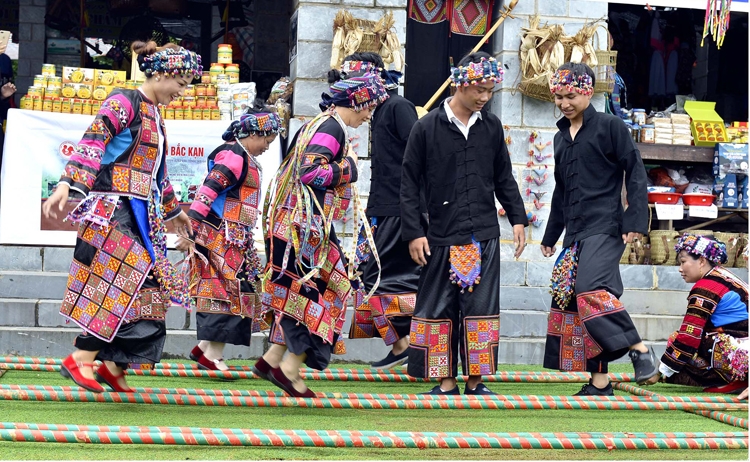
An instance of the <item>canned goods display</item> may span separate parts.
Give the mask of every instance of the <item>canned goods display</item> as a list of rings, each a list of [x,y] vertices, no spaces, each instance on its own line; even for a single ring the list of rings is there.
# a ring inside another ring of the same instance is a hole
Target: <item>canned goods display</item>
[[[197,88],[195,88],[200,86],[192,85],[188,85],[185,87],[184,94],[183,92],[184,97],[189,97],[196,96]]]
[[[92,105],[90,101],[86,100],[82,102],[82,114],[85,115],[91,115],[92,113]]]
[[[45,91],[45,96],[58,97],[62,96],[61,95],[61,88],[59,87],[52,86],[48,86],[46,90]]]
[[[61,91],[62,96],[67,98],[71,98],[75,97],[76,93],[76,88],[74,84],[68,83],[63,85],[63,87]]]
[[[52,111],[55,112],[60,113],[62,108],[62,102],[60,98],[58,97],[57,97],[53,99],[53,107]]]
[[[43,97],[45,92],[45,88],[43,87],[35,86],[31,86],[30,88],[29,86],[27,93],[29,96],[42,98]]]
[[[41,97],[39,96],[33,96],[32,98],[32,102],[33,106],[32,109],[36,111],[42,111],[43,107],[43,101]]]
[[[229,84],[239,83],[239,65],[235,64],[228,64],[225,68],[225,74],[229,76]]]
[[[645,109],[633,109],[633,113],[632,115],[634,124],[641,125],[647,124],[646,123],[646,114]]]
[[[82,114],[83,107],[83,103],[82,100],[78,99],[74,99],[72,105],[72,113],[75,114]]]
[[[33,102],[32,98],[28,95],[26,95],[21,97],[20,104],[20,108],[23,109],[29,110],[33,110]]]
[[[47,77],[47,88],[54,87],[61,88],[62,86],[62,78],[58,76],[51,76]]]
[[[108,94],[107,87],[105,86],[97,86],[92,93],[93,99],[101,101],[105,100]]]
[[[61,112],[64,113],[71,113],[72,109],[72,101],[68,98],[62,98],[61,108]]]

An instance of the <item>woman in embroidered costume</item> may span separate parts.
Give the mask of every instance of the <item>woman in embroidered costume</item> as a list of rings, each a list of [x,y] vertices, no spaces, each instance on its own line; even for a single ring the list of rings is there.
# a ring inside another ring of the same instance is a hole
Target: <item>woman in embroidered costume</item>
[[[671,335],[656,376],[649,380],[649,384],[662,380],[668,383],[707,387],[704,391],[711,393],[737,393],[747,387],[748,355],[748,284],[720,265],[727,261],[726,245],[708,236],[698,236],[687,233],[680,238],[675,246],[680,266],[680,274],[687,283],[694,283],[689,295],[687,310],[679,330]]]
[[[627,311],[619,299],[623,292],[623,284],[619,269],[619,260],[627,243],[637,240],[648,228],[648,208],[645,170],[638,150],[620,118],[599,112],[590,104],[595,84],[594,72],[586,64],[566,63],[557,70],[550,82],[550,90],[563,116],[557,123],[559,130],[554,139],[555,183],[550,213],[540,250],[546,258],[556,254],[555,245],[564,231],[563,247],[552,272],[552,299],[545,350],[544,367],[569,371],[586,371],[591,373],[591,379],[576,395],[598,395],[609,396],[614,394],[607,373],[609,363],[627,354],[633,364],[636,382],[642,384],[658,373],[653,353],[644,345]],[[622,183],[626,184],[628,208],[624,210],[621,204]]]
[[[67,164],[55,192],[43,205],[43,214],[56,218],[66,204],[71,189],[86,197],[66,219],[79,224],[78,235],[66,291],[60,312],[63,316],[79,325],[85,331],[75,339],[76,350],[63,361],[60,373],[93,393],[105,391],[98,381],[105,383],[118,392],[132,391],[126,383],[123,371],[130,364],[150,365],[160,360],[166,334],[164,319],[168,307],[174,302],[187,307],[187,285],[167,258],[165,221],[173,220],[178,235],[188,237],[190,230],[190,219],[180,210],[168,177],[165,159],[167,151],[165,128],[156,104],[166,104],[183,93],[184,88],[202,72],[199,56],[176,45],[158,48],[154,42],[137,42],[133,47],[147,79],[138,90],[114,90],[104,103]],[[93,364],[95,359],[105,362],[93,372]]]
[[[408,249],[408,243],[401,239],[400,192],[401,167],[405,148],[413,125],[418,119],[414,104],[399,95],[397,91],[401,75],[399,71],[385,70],[382,58],[377,53],[361,52],[346,57],[339,71],[329,71],[329,84],[339,79],[369,72],[377,73],[382,79],[390,97],[373,112],[370,129],[370,153],[372,170],[366,211],[373,234],[380,261],[370,257],[360,267],[364,289],[354,292],[355,310],[349,334],[349,339],[379,337],[392,348],[384,358],[372,363],[375,369],[387,369],[403,363],[408,357],[409,334],[421,267],[411,260]],[[379,275],[380,283],[373,296],[365,303],[364,296],[378,280]]]
[[[278,115],[256,107],[231,124],[221,137],[227,142],[214,150],[208,157],[208,173],[188,213],[191,220],[196,252],[190,255],[190,296],[195,302],[198,344],[191,350],[190,357],[197,362],[200,369],[211,370],[228,370],[221,356],[226,343],[249,346],[252,333],[262,330],[264,324],[260,316],[259,278],[262,268],[255,246],[254,231],[259,213],[261,169],[256,157],[264,153],[282,130],[281,120]],[[186,251],[194,246],[188,239],[180,239],[176,248]]]
[[[264,235],[267,241],[269,265],[265,274],[262,301],[264,310],[275,310],[275,319],[271,329],[270,340],[273,344],[253,368],[255,373],[269,380],[293,396],[315,396],[301,381],[299,370],[302,363],[319,370],[326,368],[343,327],[346,303],[351,291],[357,257],[353,255],[346,259],[331,222],[342,217],[352,199],[357,204],[357,196],[352,197],[350,185],[357,180],[357,159],[347,135],[347,126],[355,128],[370,118],[373,108],[388,97],[379,77],[373,73],[335,82],[330,88],[332,96],[324,93],[321,106],[325,110],[305,125],[296,136],[266,195],[264,210],[265,224]]]

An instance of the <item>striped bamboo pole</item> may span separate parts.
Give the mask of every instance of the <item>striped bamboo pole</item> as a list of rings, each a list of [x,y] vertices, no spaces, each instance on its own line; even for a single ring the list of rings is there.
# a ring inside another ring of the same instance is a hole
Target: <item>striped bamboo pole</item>
[[[336,432],[345,436],[357,435],[364,436],[430,437],[511,438],[588,438],[594,439],[609,438],[631,439],[636,438],[672,439],[699,438],[734,439],[747,439],[749,432],[509,432],[494,433],[478,432],[408,432],[348,431],[337,430]],[[180,427],[170,426],[111,426],[60,424],[45,424],[10,422],[0,422],[0,428],[11,430],[85,431],[102,432],[163,432],[213,434],[235,434],[250,435],[270,431],[253,429],[227,428]],[[283,430],[270,430],[278,432]]]
[[[282,397],[287,395],[280,391],[237,390],[160,388],[134,388],[136,393],[155,395],[185,395],[231,397]],[[405,394],[379,394],[335,392],[318,392],[316,398],[349,399],[394,400],[450,400],[454,397],[441,395]],[[690,403],[709,403],[745,406],[746,402],[735,398],[719,396],[710,396],[688,397],[673,396],[664,398],[667,402]],[[8,390],[38,392],[68,393],[82,390],[76,386],[61,386],[0,384],[0,390]],[[496,395],[492,397],[477,397],[492,399],[528,399],[533,401],[546,400],[551,398],[565,400],[571,399],[565,396],[558,397],[543,395]],[[620,396],[607,398],[615,401],[631,402],[633,398]],[[649,403],[653,400],[642,400]]]
[[[392,382],[435,382],[437,379],[425,379],[412,377],[403,372],[393,371],[386,372],[363,369],[327,369],[323,371],[318,371],[305,368],[301,372],[302,378],[306,380]],[[545,383],[579,383],[588,382],[589,378],[587,374],[579,373],[522,372],[504,371],[494,375],[482,376],[485,382]],[[209,371],[190,368],[175,369],[167,368],[159,368],[152,370],[127,370],[125,375],[173,377],[194,377],[244,379],[252,379],[259,378],[251,372],[245,371]],[[60,364],[50,364],[39,362],[5,362],[0,364],[0,369],[27,371],[36,371],[57,372],[60,368]],[[632,381],[631,375],[625,374],[609,374],[611,381]],[[458,376],[458,382],[464,382],[466,377]]]
[[[746,419],[716,411],[706,410],[685,410],[688,412],[706,417],[719,422],[741,428],[748,429],[749,421]],[[660,400],[661,401],[668,401],[671,397],[664,396],[633,385],[621,383],[613,383],[613,387],[639,396],[643,396]]]
[[[8,441],[107,444],[145,444],[168,445],[233,446],[353,447],[381,448],[452,449],[623,449],[631,450],[646,449],[746,449],[748,445],[746,440],[706,438],[657,439],[647,438],[540,438],[440,437],[428,437],[415,434],[410,437],[401,437],[384,433],[380,436],[368,436],[350,432],[346,433],[328,430],[256,430],[251,435],[241,434],[214,434],[159,432],[109,432],[0,429],[0,440]]]
[[[634,397],[564,397],[544,396],[540,397],[518,396],[493,396],[479,397],[459,395],[446,399],[425,398],[421,396],[409,400],[369,399],[305,398],[248,396],[249,397],[166,394],[105,393],[93,393],[81,390],[68,392],[17,390],[0,389],[0,400],[30,401],[99,402],[200,406],[275,407],[331,408],[346,409],[550,409],[621,410],[724,410],[728,405],[720,403],[654,402]],[[737,408],[747,409],[747,405],[737,404]]]

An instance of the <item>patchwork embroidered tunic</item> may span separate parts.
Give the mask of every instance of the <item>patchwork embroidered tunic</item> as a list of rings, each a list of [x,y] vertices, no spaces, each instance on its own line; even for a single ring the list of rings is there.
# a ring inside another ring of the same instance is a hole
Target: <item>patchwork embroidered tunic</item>
[[[401,185],[402,238],[407,241],[427,237],[431,253],[421,272],[415,310],[411,323],[408,374],[415,377],[443,378],[456,376],[459,353],[465,375],[488,375],[496,371],[499,337],[499,300],[500,254],[498,239],[500,232],[495,197],[501,202],[512,225],[529,225],[518,186],[514,178],[500,119],[485,110],[473,114],[468,127],[456,119],[446,101],[417,122],[412,129],[404,157]],[[420,213],[420,196],[423,191],[429,215],[429,225],[426,229]]]
[[[164,154],[167,150],[164,126],[156,106],[138,90],[115,90],[104,103],[67,164],[61,179],[86,197],[66,219],[80,224],[66,291],[60,313],[84,329],[85,333],[76,340],[76,347],[87,350],[102,350],[98,358],[124,363],[158,361],[164,341],[164,316],[172,301],[186,303],[186,286],[166,257],[165,221],[178,216],[180,210],[168,178]]]
[[[748,285],[725,268],[718,266],[710,270],[702,279],[695,283],[688,296],[688,306],[679,330],[672,335],[661,361],[660,371],[665,376],[668,383],[672,383],[703,387],[722,385],[735,380],[747,380],[747,362],[743,367],[733,367],[731,359],[733,343],[748,336]],[[745,376],[740,378],[738,372]]]
[[[629,346],[640,342],[640,338],[625,308],[618,298],[624,293],[619,267],[619,260],[625,248],[621,235],[633,232],[648,233],[646,174],[640,155],[625,126],[619,118],[599,112],[591,105],[583,113],[583,123],[574,140],[570,135],[570,121],[563,117],[557,124],[560,131],[554,136],[555,184],[548,223],[541,244],[552,248],[565,230],[563,249],[556,263],[552,280],[552,305],[549,318],[544,367],[574,371],[607,372],[607,363],[626,354]],[[625,211],[620,201],[624,175],[627,192],[628,207]]]
[[[371,120],[371,148],[372,170],[367,208],[367,213],[374,231],[374,239],[380,261],[380,283],[372,297],[365,304],[364,295],[377,281],[379,268],[375,259],[371,258],[361,266],[364,291],[355,291],[355,312],[348,338],[369,338],[379,335],[388,346],[408,335],[415,303],[420,267],[411,260],[407,243],[401,239],[400,195],[401,168],[403,156],[412,126],[418,119],[414,105],[394,91],[389,91],[389,98],[376,108]]]
[[[261,263],[255,248],[254,231],[259,213],[261,171],[255,160],[247,154],[239,143],[231,142],[219,146],[208,157],[208,173],[188,212],[194,233],[197,254],[192,256],[190,272],[190,295],[195,303],[197,314],[197,339],[242,345],[250,345],[251,334],[268,327],[260,318],[260,298],[257,290]]]
[[[345,257],[330,221],[342,218],[348,206],[351,195],[348,186],[357,180],[358,173],[354,159],[348,155],[351,150],[344,123],[334,111],[327,111],[319,115],[303,127],[292,142],[289,154],[280,168],[273,185],[278,189],[268,195],[263,215],[267,214],[270,228],[265,234],[268,240],[270,268],[265,276],[262,300],[264,310],[274,310],[277,315],[271,329],[270,342],[284,344],[291,352],[300,355],[307,352],[307,366],[321,370],[326,367],[344,324],[346,303],[353,289],[347,273]]]

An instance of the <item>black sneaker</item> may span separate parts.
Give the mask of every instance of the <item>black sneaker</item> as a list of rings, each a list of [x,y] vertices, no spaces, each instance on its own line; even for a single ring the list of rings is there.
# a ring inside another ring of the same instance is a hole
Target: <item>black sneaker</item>
[[[428,392],[423,393],[421,394],[428,395],[460,395],[460,393],[459,389],[457,385],[452,389],[448,391],[443,391],[439,385],[437,385]]]
[[[630,350],[628,354],[633,364],[635,375],[635,380],[637,384],[642,385],[659,372],[655,363],[653,351],[650,347],[649,351],[645,353],[634,350]]]
[[[574,396],[614,396],[613,388],[609,382],[607,386],[601,389],[596,387],[593,384],[589,383],[584,385],[578,393],[574,394]]]
[[[464,391],[464,395],[496,395],[498,394],[492,391],[483,384],[485,383],[479,383],[473,390],[468,388],[467,384]]]
[[[388,369],[404,363],[408,358],[408,348],[401,353],[402,354],[395,355],[392,350],[388,353],[386,357],[378,361],[371,363],[371,366],[376,369]]]

